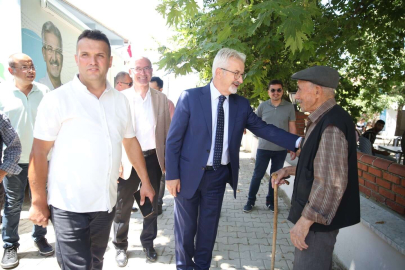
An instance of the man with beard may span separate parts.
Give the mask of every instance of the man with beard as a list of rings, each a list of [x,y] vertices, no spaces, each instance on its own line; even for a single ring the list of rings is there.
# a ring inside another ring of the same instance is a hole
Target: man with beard
[[[19,246],[19,238],[18,229],[22,207],[25,195],[25,190],[28,184],[28,171],[29,155],[34,141],[33,130],[36,119],[37,109],[43,98],[49,90],[45,85],[35,82],[36,71],[32,59],[26,54],[18,53],[10,56],[8,69],[10,73],[14,78],[13,83],[5,86],[0,92],[0,109],[10,120],[11,124],[19,136],[22,146],[22,150],[19,165],[22,169],[21,173],[14,175],[7,175],[3,182],[6,196],[3,223],[2,234],[5,249],[1,265],[4,269],[14,267],[19,264],[17,253],[17,249]],[[42,256],[51,256],[54,252],[54,250],[45,237],[47,232],[46,228],[34,225],[33,230],[32,237],[39,251]]]
[[[184,91],[179,98],[170,128],[166,144],[166,173],[167,189],[175,198],[174,214],[176,250],[176,261],[177,269],[209,269],[216,237],[218,225],[226,183],[230,184],[233,188],[235,197],[238,182],[239,160],[239,149],[245,127],[256,135],[283,147],[294,151],[299,145],[301,138],[276,127],[265,123],[254,113],[247,99],[236,94],[238,86],[243,83],[245,55],[232,49],[224,48],[217,53],[212,66],[213,80],[206,86]]]
[[[51,90],[55,89],[62,85],[61,80],[61,72],[63,64],[63,50],[62,37],[60,31],[51,21],[47,21],[49,22],[44,23],[42,29],[42,44],[43,42],[42,53],[43,57],[46,64],[47,72],[45,77],[39,79],[39,82],[46,85]]]

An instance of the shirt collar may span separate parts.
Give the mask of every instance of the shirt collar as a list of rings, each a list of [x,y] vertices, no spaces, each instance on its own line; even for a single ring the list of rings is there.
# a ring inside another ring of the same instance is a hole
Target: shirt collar
[[[212,80],[210,84],[211,101],[213,101],[217,99],[222,95],[214,85]],[[230,97],[228,96],[223,95],[227,98],[225,99],[228,99]]]
[[[40,91],[39,90],[37,86],[35,81],[31,84],[33,84],[33,86],[30,92]],[[11,89],[14,91],[22,91],[15,86],[15,82],[14,79],[13,79],[11,84],[13,88]]]
[[[268,100],[270,101],[268,101],[271,106],[274,107],[278,107],[284,105],[285,105],[285,101],[286,102],[284,99],[281,99],[281,101],[279,105],[278,106],[274,106],[271,101],[271,99]]]
[[[91,93],[83,83],[81,82],[79,78],[79,74],[75,74],[73,80],[73,85],[75,89],[80,89],[78,90],[84,91],[89,94],[91,94]],[[103,94],[108,92],[114,89],[106,79],[106,88],[103,93]]]
[[[313,123],[314,123],[319,119],[334,106],[336,105],[336,102],[334,98],[331,98],[326,101],[308,116],[309,120]]]

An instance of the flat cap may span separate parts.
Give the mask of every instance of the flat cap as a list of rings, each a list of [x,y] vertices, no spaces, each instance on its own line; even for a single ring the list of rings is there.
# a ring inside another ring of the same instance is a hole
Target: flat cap
[[[313,83],[318,85],[335,89],[337,88],[339,80],[339,74],[335,69],[325,66],[314,66],[298,72],[294,74],[290,77],[294,80],[300,80],[309,81]]]

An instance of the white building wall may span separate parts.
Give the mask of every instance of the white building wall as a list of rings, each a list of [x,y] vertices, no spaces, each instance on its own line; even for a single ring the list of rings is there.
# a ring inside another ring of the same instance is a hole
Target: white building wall
[[[8,58],[13,52],[17,51],[21,51],[21,0],[0,0],[0,22],[1,28],[2,40],[0,44],[0,80],[4,80],[8,81],[12,79],[12,77],[7,70],[8,66]]]

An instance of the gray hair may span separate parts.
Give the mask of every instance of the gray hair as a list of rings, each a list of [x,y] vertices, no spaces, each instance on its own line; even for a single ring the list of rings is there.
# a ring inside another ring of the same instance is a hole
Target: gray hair
[[[118,73],[114,79],[114,85],[116,88],[118,81],[119,80],[123,78],[128,75],[130,77],[129,73],[124,71],[122,71]]]
[[[246,59],[246,55],[242,53],[232,49],[228,48],[224,48],[220,50],[219,50],[217,54],[214,59],[212,67],[212,75],[214,79],[215,77],[215,72],[217,68],[225,68],[228,66],[228,62],[230,58],[235,58],[241,60],[244,64]]]
[[[64,48],[63,47],[62,38],[61,34],[59,30],[51,21],[48,21],[44,23],[42,27],[42,31],[41,33],[43,46],[45,46],[45,33],[51,33],[55,35],[59,40],[60,44],[60,49]]]
[[[335,89],[328,87],[321,86],[325,96],[330,97],[335,97]]]
[[[135,66],[135,62],[142,59],[145,59],[149,61],[151,67],[153,68],[152,62],[151,61],[148,57],[141,54],[136,54],[135,56],[134,54],[130,61],[130,63],[129,63],[131,68],[134,68]]]

